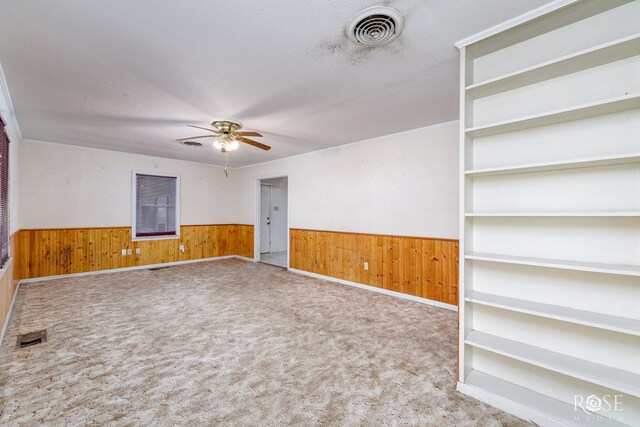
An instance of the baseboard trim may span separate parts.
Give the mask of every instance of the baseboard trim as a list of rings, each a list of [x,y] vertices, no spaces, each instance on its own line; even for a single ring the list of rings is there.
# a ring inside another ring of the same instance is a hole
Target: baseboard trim
[[[458,381],[456,388],[459,392],[483,402],[524,420],[529,421],[541,426],[558,427],[566,427],[570,424],[563,423],[529,407],[525,406],[506,398],[476,387]]]
[[[38,277],[36,278],[21,279],[18,283],[34,283],[56,279],[79,277],[85,276],[107,274],[112,273],[138,270],[161,267],[167,267],[195,263],[235,258],[245,261],[255,262],[255,260],[250,258],[234,255],[229,255],[227,256],[223,256],[173,262],[153,264],[120,268],[93,271],[60,275]]]
[[[294,273],[328,281],[358,288],[391,296],[427,305],[430,305],[458,312],[458,308],[457,306],[437,301],[411,295],[376,287],[345,280],[297,269],[289,268],[288,270]]]
[[[4,324],[0,333],[0,345],[2,344],[9,324],[16,299],[19,290],[20,284],[19,280],[16,286],[16,287],[16,288],[14,292],[10,306],[5,319]]]

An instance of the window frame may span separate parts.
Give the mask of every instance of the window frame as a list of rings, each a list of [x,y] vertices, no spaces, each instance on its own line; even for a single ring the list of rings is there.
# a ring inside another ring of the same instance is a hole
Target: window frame
[[[4,151],[4,157],[0,163],[2,182],[0,184],[0,197],[5,200],[0,199],[0,203],[4,204],[3,214],[0,218],[0,236],[2,239],[0,242],[0,272],[3,274],[11,259],[10,234],[10,204],[10,143],[11,141],[7,131],[7,124],[0,115],[0,142]],[[3,146],[6,139],[6,147]]]
[[[131,179],[131,216],[132,220],[131,227],[132,232],[131,236],[133,241],[157,240],[176,239],[180,239],[180,227],[181,223],[180,219],[181,197],[181,174],[153,171],[139,170],[133,169]],[[137,220],[136,216],[137,212],[137,176],[140,175],[172,178],[176,178],[175,223],[175,234],[168,234],[164,233],[156,235],[137,236],[137,232],[136,228],[137,224]]]

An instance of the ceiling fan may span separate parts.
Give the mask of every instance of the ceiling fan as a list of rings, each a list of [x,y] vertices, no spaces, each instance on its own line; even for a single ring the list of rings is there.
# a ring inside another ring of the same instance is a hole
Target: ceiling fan
[[[262,137],[263,135],[257,132],[247,131],[238,131],[242,128],[242,124],[234,122],[221,120],[223,121],[215,121],[211,123],[212,129],[194,125],[187,125],[187,126],[211,132],[211,134],[176,139],[179,142],[188,145],[199,145],[196,143],[186,144],[194,139],[205,138],[215,138],[213,143],[214,147],[225,153],[236,150],[240,146],[240,142],[265,150],[271,150],[270,146],[261,143],[248,138],[248,136],[255,137]]]

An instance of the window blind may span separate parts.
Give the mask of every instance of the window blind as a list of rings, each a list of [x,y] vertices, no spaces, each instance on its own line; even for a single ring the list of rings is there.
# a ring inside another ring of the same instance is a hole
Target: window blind
[[[153,236],[176,235],[176,204],[177,178],[173,177],[136,174],[136,237]]]
[[[9,258],[9,200],[8,202],[9,192],[9,139],[5,129],[6,123],[0,118],[0,203],[0,263],[3,267]]]

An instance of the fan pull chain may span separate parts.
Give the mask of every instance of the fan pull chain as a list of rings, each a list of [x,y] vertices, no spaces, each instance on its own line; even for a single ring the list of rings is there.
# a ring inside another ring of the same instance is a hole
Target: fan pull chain
[[[224,153],[225,159],[225,165],[224,172],[226,177],[228,178],[229,176],[229,168],[230,166],[228,162],[228,153],[226,152]]]

